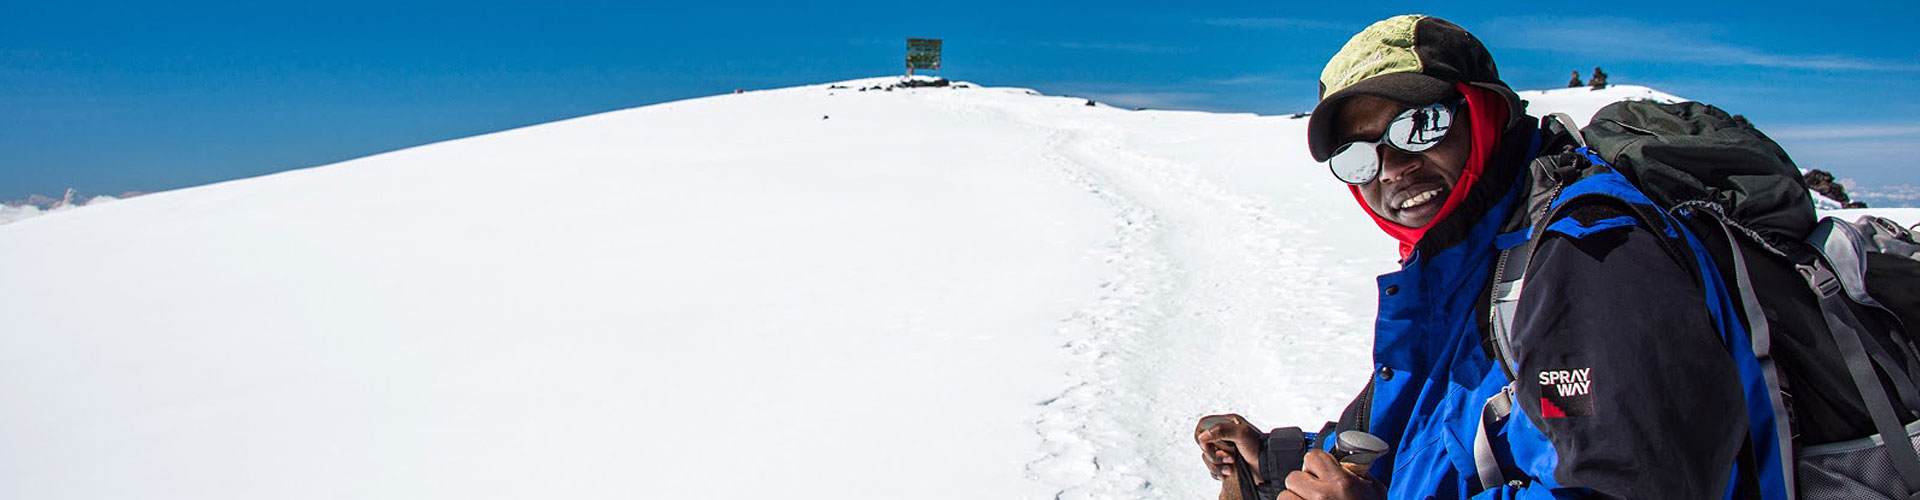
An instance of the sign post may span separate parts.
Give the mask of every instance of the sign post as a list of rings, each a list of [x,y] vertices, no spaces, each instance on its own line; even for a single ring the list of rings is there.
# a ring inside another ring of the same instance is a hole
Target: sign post
[[[907,75],[912,76],[915,69],[936,70],[940,69],[942,50],[942,39],[908,38],[907,43],[907,52],[906,59]]]

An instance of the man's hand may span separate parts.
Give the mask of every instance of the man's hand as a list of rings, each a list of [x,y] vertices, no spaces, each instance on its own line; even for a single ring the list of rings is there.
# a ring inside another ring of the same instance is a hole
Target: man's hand
[[[1236,449],[1255,473],[1258,480],[1259,462],[1263,444],[1261,435],[1257,428],[1237,414],[1209,415],[1201,419],[1202,425],[1196,428],[1196,442],[1201,446],[1203,459],[1211,475],[1216,479],[1230,476],[1233,471],[1233,459],[1229,449]],[[1212,426],[1206,427],[1209,422]]]
[[[1346,499],[1365,500],[1386,499],[1386,492],[1382,485],[1359,472],[1336,461],[1332,455],[1322,450],[1311,450],[1304,457],[1303,470],[1292,472],[1285,480],[1286,491],[1279,495],[1279,500],[1342,500]]]

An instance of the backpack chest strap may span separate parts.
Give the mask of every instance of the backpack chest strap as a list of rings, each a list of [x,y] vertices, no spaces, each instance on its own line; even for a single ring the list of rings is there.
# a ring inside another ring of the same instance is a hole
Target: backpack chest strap
[[[1504,471],[1492,447],[1491,437],[1493,430],[1504,424],[1511,416],[1514,406],[1515,383],[1510,383],[1485,401],[1474,442],[1474,461],[1477,474],[1483,489],[1491,488],[1507,484]]]

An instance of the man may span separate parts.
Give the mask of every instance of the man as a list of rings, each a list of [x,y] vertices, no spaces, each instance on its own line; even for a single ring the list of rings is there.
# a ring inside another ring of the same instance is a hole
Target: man
[[[1702,290],[1682,256],[1664,249],[1657,229],[1612,205],[1536,197],[1530,172],[1559,172],[1590,160],[1571,150],[1569,136],[1542,128],[1498,75],[1491,56],[1477,39],[1458,26],[1434,17],[1410,15],[1382,20],[1353,37],[1327,65],[1321,77],[1321,99],[1309,121],[1309,151],[1344,181],[1381,229],[1399,241],[1403,269],[1380,277],[1373,380],[1332,430],[1362,430],[1381,438],[1393,448],[1366,470],[1337,463],[1324,434],[1315,445],[1304,443],[1298,428],[1265,433],[1236,414],[1195,435],[1215,476],[1231,475],[1229,444],[1254,468],[1262,498],[1721,498],[1732,489],[1753,490],[1753,466],[1741,467],[1748,428],[1740,379],[1711,319]],[[1486,342],[1488,289],[1500,250],[1529,240],[1536,242],[1511,338],[1512,376]],[[1537,217],[1557,200],[1560,216],[1530,234],[1528,214]],[[1512,402],[1511,418],[1487,410],[1497,401]]]

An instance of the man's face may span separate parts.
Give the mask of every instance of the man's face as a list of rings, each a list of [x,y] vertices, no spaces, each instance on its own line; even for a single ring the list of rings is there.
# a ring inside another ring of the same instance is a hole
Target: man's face
[[[1411,228],[1423,227],[1432,222],[1459,179],[1468,158],[1471,132],[1466,111],[1464,107],[1457,112],[1451,129],[1441,143],[1421,153],[1407,153],[1383,144],[1377,147],[1382,169],[1376,179],[1357,188],[1368,209],[1383,219]],[[1407,108],[1389,100],[1372,96],[1362,95],[1347,99],[1341,106],[1335,126],[1336,143],[1374,140],[1381,137],[1391,121]]]

